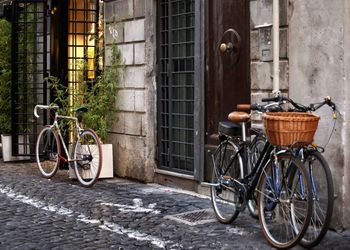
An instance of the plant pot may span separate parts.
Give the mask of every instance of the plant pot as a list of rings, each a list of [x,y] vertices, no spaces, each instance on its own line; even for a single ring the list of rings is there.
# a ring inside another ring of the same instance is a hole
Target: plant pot
[[[3,135],[2,133],[1,137],[2,147],[2,157],[4,162],[19,161],[30,160],[30,157],[28,156],[12,156],[12,136],[10,135]],[[19,136],[19,142],[23,142],[24,137],[23,136]],[[27,150],[29,151],[29,145]],[[20,151],[19,153],[21,153]]]
[[[102,167],[101,172],[99,178],[112,178],[114,177],[113,170],[113,145],[111,144],[102,144]],[[74,178],[75,180],[76,176],[74,170],[75,169],[69,168],[69,178]]]

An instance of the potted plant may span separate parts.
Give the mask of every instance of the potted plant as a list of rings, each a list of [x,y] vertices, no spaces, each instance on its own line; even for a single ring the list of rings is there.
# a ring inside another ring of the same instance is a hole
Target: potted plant
[[[8,152],[11,148],[11,138],[9,134],[11,133],[11,69],[11,50],[10,52],[11,44],[11,27],[10,23],[3,19],[0,19],[0,130],[2,146],[2,152],[3,158],[6,162],[13,152]]]
[[[11,134],[12,130],[11,123],[11,86],[12,82],[11,67],[11,23],[4,19],[0,19],[0,129],[1,139],[2,157],[4,162],[11,161],[28,160],[29,157],[20,156],[12,157],[12,139]],[[19,140],[24,140],[24,137],[19,137]]]
[[[9,134],[11,131],[11,24],[7,21],[3,19],[0,19],[0,134]]]
[[[11,125],[11,85],[12,81],[11,74],[11,24],[4,19],[0,19],[0,123],[1,145],[1,149],[2,157],[4,162],[10,161],[27,160],[27,157],[12,157],[12,139],[11,134],[12,130]],[[19,139],[24,139],[20,137]]]
[[[121,81],[124,67],[124,65],[121,53],[117,45],[113,45],[112,48],[110,58],[110,65],[105,67],[99,76],[96,77],[95,81],[84,81],[84,76],[78,76],[78,79],[82,79],[79,85],[79,89],[74,90],[75,94],[73,97],[74,103],[70,110],[69,105],[69,97],[67,93],[67,88],[60,85],[57,79],[51,79],[51,86],[56,95],[55,102],[60,103],[64,113],[68,114],[75,108],[82,105],[87,106],[88,110],[83,116],[82,126],[88,128],[95,130],[103,144],[102,145],[103,160],[100,178],[113,177],[113,153],[112,144],[104,144],[109,130],[115,121],[117,108],[115,104],[118,88]],[[79,67],[87,67],[85,62],[80,62]],[[71,177],[74,177],[73,171],[70,172]],[[82,69],[80,72],[84,72]]]

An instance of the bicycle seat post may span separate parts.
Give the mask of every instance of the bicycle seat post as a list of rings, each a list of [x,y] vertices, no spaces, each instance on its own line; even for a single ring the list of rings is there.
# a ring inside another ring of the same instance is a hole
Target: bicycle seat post
[[[246,122],[241,122],[242,130],[242,138],[243,142],[246,142]]]

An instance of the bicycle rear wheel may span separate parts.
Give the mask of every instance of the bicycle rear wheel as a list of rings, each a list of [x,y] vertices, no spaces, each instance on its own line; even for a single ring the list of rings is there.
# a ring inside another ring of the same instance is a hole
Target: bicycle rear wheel
[[[280,249],[290,248],[297,244],[302,238],[307,229],[311,218],[312,206],[312,195],[310,179],[307,171],[301,162],[291,154],[282,154],[277,156],[277,162],[271,160],[264,169],[259,181],[258,196],[259,218],[261,228],[266,239],[274,247]]]
[[[309,173],[312,186],[313,202],[313,207],[311,219],[308,229],[305,234],[303,238],[300,242],[301,245],[308,248],[313,247],[320,243],[323,238],[327,232],[331,221],[333,209],[334,195],[334,190],[331,171],[330,170],[327,162],[321,154],[317,151],[313,150],[308,150],[310,151],[305,152],[305,157],[304,164]]]
[[[36,146],[36,159],[39,170],[42,176],[46,178],[50,178],[57,172],[59,165],[59,156],[61,152],[58,135],[54,130],[49,127],[45,127],[40,133],[37,139]]]
[[[214,211],[217,218],[220,222],[226,224],[230,223],[238,216],[239,212],[240,198],[236,191],[234,187],[234,179],[244,177],[243,164],[242,159],[239,153],[237,153],[238,148],[233,142],[229,141],[225,141],[220,144],[213,155],[214,159],[213,158],[214,162],[212,178],[212,184],[217,185],[211,187],[211,200]]]
[[[90,129],[86,129],[80,134],[80,138],[77,141],[74,148],[74,168],[76,176],[82,186],[89,187],[93,185],[97,180],[100,174],[102,166],[102,149],[98,137],[94,131]]]

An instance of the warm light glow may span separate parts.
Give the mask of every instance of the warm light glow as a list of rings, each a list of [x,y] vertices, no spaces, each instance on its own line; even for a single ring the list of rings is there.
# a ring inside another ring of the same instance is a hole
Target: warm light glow
[[[72,107],[78,106],[84,102],[82,94],[84,93],[82,83],[87,80],[93,80],[95,76],[95,64],[94,60],[96,51],[95,50],[95,45],[96,41],[95,36],[95,15],[97,14],[94,9],[95,7],[95,0],[69,0],[68,27],[68,84],[69,106]],[[72,135],[71,134],[70,139],[71,141]]]

